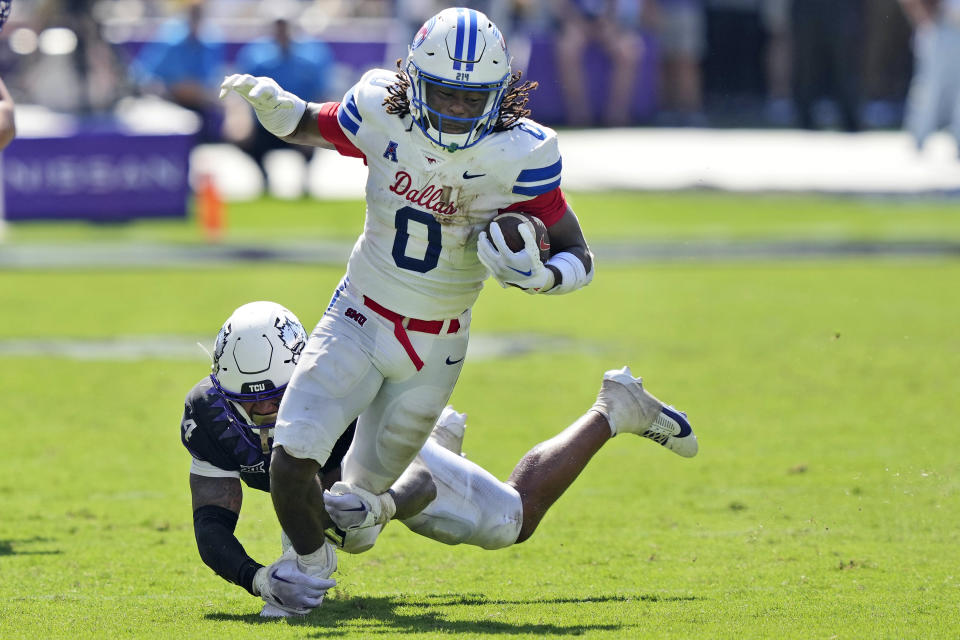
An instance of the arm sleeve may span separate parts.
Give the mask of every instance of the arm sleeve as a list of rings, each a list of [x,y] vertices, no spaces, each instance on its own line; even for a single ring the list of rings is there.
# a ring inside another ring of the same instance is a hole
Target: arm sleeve
[[[560,220],[566,211],[568,206],[562,191],[559,186],[547,192],[525,201],[515,203],[499,211],[499,213],[512,212],[523,212],[540,218],[548,228]]]
[[[195,510],[193,516],[196,541],[201,558],[213,571],[226,580],[244,588],[254,596],[253,583],[254,574],[263,566],[248,556],[245,550],[234,534],[238,518],[237,513],[216,505],[204,505]]]

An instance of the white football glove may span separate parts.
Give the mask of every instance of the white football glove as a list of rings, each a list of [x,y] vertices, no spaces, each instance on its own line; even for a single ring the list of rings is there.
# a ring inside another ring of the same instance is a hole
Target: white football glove
[[[517,286],[530,294],[536,294],[547,290],[553,285],[554,275],[541,261],[534,230],[530,224],[522,224],[518,229],[524,241],[524,248],[516,252],[510,250],[498,225],[491,225],[489,236],[485,231],[481,231],[478,238],[478,257],[494,278],[504,287],[511,285]]]
[[[328,490],[324,492],[324,503],[326,511],[337,526],[344,531],[352,529],[364,528],[387,523],[393,516],[396,510],[396,506],[392,495],[388,492],[376,495],[366,490],[346,482],[338,481]]]
[[[328,589],[336,585],[336,580],[309,576],[299,569],[296,552],[291,548],[271,565],[259,569],[254,576],[253,589],[266,603],[291,614],[303,615],[320,605]]]
[[[247,74],[233,74],[225,78],[221,85],[219,97],[221,100],[232,90],[246,100],[254,109],[258,119],[266,130],[279,137],[285,137],[294,132],[307,107],[305,101],[280,87],[276,81],[268,77],[257,77]]]

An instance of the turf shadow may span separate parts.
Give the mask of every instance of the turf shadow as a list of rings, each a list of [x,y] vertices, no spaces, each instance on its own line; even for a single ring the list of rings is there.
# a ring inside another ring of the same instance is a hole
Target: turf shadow
[[[16,545],[52,542],[51,538],[35,537],[31,538],[17,539],[0,539],[0,557],[14,555],[58,555],[63,553],[59,549],[55,550],[35,551],[24,551],[13,548]]]
[[[581,635],[590,631],[612,631],[623,630],[623,624],[591,624],[515,623],[489,619],[489,607],[498,605],[539,606],[546,604],[574,604],[641,601],[649,602],[698,600],[703,598],[692,596],[663,596],[655,594],[586,596],[575,598],[537,598],[525,600],[490,599],[480,594],[428,594],[411,601],[402,596],[382,597],[344,597],[326,600],[321,608],[302,618],[286,619],[284,623],[301,628],[307,634],[303,637],[328,637],[360,634],[367,637],[385,634],[439,634],[458,636],[464,634],[501,634],[527,637]],[[438,608],[448,606],[477,607],[475,620],[448,620]],[[277,620],[261,618],[257,615],[207,614],[207,619],[244,621],[253,624],[277,624]],[[316,633],[307,633],[310,628],[317,629]]]
[[[570,598],[540,598],[532,600],[491,599],[481,594],[461,594],[457,595],[443,594],[433,594],[424,596],[431,600],[431,604],[444,605],[488,605],[505,604],[518,605],[541,604],[563,604],[596,603],[640,601],[653,602],[669,602],[701,600],[705,598],[695,596],[669,596],[654,594],[613,595],[589,596]]]

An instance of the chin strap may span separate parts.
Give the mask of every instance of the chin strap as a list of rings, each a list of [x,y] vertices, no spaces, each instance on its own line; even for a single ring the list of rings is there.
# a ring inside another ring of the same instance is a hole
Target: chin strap
[[[259,432],[262,451],[263,453],[268,454],[270,453],[269,438],[272,433],[273,429],[260,429]]]

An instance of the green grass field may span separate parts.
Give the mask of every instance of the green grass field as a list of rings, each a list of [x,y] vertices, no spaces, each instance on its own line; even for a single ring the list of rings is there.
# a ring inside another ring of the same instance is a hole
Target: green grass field
[[[503,479],[527,449],[563,428],[592,404],[603,370],[629,363],[655,394],[689,413],[700,442],[700,456],[684,460],[645,440],[625,435],[610,442],[550,512],[531,541],[499,552],[440,545],[393,523],[368,554],[340,557],[339,583],[318,611],[299,621],[261,621],[260,601],[220,579],[201,563],[194,544],[188,484],[189,455],[178,440],[183,396],[209,370],[202,354],[144,358],[115,355],[70,356],[40,347],[47,341],[108,345],[114,340],[212,340],[232,308],[253,299],[277,299],[311,326],[321,314],[343,267],[244,263],[214,268],[0,270],[0,380],[4,386],[3,433],[8,451],[0,481],[0,638],[515,638],[580,636],[592,638],[956,638],[960,632],[960,467],[954,447],[960,402],[959,260],[944,257],[618,264],[604,266],[602,253],[596,278],[586,290],[564,297],[530,297],[489,285],[474,312],[473,338],[540,337],[546,347],[506,357],[469,359],[452,401],[470,416],[465,446],[468,456]],[[572,198],[590,240],[959,240],[960,221],[955,204],[709,194],[575,194]],[[259,202],[231,205],[228,242],[351,239],[360,228],[360,203]],[[150,223],[113,227],[27,225],[10,228],[9,243],[200,242],[193,223]],[[267,564],[279,554],[279,530],[267,496],[248,490],[237,534],[252,556]],[[40,341],[34,355],[14,354],[11,345]]]

